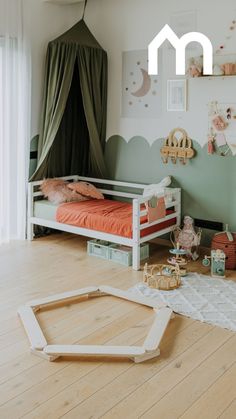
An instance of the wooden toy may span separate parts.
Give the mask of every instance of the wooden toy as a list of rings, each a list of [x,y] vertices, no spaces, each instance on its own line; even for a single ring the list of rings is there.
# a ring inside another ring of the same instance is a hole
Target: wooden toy
[[[236,63],[226,63],[222,65],[221,64],[221,68],[225,75],[236,75]]]
[[[218,249],[216,250],[212,250],[211,252],[211,256],[205,256],[202,262],[204,266],[210,266],[211,263],[211,276],[217,278],[225,278],[225,263],[226,257],[225,253],[222,250]]]
[[[176,165],[177,159],[184,165],[185,165],[189,159],[193,158],[195,153],[192,147],[192,140],[188,136],[185,130],[181,128],[177,128],[172,130],[169,135],[165,141],[164,145],[161,149],[161,153],[162,159],[165,164],[168,163],[169,157],[174,165],[175,163]],[[180,132],[182,135],[179,141],[176,136],[176,132]]]
[[[177,263],[175,266],[161,264],[157,264],[148,266],[147,262],[144,267],[143,278],[143,282],[151,288],[153,288],[167,291],[172,290],[178,288],[181,284],[181,280],[180,269]]]
[[[30,349],[33,354],[47,360],[52,361],[62,356],[97,357],[124,358],[129,358],[136,363],[142,362],[156,357],[160,355],[159,345],[170,320],[173,316],[173,311],[164,304],[157,304],[147,297],[107,286],[94,286],[67,292],[31,301],[19,309],[18,313],[20,317],[31,345]],[[87,298],[101,297],[105,295],[109,295],[123,299],[146,306],[154,310],[155,313],[154,322],[142,346],[124,346],[90,345],[49,345],[46,339],[36,317],[36,312],[43,308],[60,304],[66,304],[70,301],[73,301],[82,297]]]
[[[179,243],[177,243],[176,248],[170,249],[169,252],[175,256],[173,256],[167,259],[167,262],[171,265],[178,265],[180,269],[180,275],[182,276],[186,276],[187,274],[187,268],[186,270],[187,261],[183,256],[187,254],[187,251],[183,249],[181,249]]]

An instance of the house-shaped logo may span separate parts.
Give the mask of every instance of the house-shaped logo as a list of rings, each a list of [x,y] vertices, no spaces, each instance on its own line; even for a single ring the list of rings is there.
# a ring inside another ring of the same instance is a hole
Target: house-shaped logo
[[[176,75],[185,75],[186,59],[186,48],[189,43],[194,42],[201,44],[203,51],[203,75],[213,75],[213,49],[212,44],[208,37],[201,33],[197,32],[191,32],[184,35],[180,38],[174,32],[167,23],[159,33],[148,46],[148,71],[149,75],[158,75],[158,50],[161,45],[167,40],[172,44],[176,51]]]

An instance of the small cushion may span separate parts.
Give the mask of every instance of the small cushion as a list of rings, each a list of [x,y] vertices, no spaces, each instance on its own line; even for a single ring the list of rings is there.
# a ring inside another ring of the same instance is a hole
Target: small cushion
[[[87,182],[74,182],[68,184],[68,188],[69,188],[74,191],[75,191],[80,194],[87,197],[97,199],[104,199],[104,197],[102,193],[93,185]]]
[[[68,183],[63,180],[54,178],[55,179],[45,179],[42,184],[40,188],[40,189],[45,197],[51,202],[57,205],[62,203],[76,201],[84,201],[88,199],[75,191],[68,188]]]

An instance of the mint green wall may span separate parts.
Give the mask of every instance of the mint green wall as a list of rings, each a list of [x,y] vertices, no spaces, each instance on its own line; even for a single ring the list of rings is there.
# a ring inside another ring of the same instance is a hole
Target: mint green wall
[[[236,230],[236,158],[231,156],[223,157],[215,155],[209,156],[207,153],[207,147],[201,148],[198,143],[192,142],[196,152],[196,157],[189,161],[186,166],[179,164],[173,165],[171,162],[164,165],[160,157],[160,149],[163,143],[163,140],[156,140],[151,147],[143,137],[134,137],[127,143],[121,136],[113,136],[108,141],[106,145],[105,156],[109,171],[110,177],[119,180],[149,183],[156,183],[169,174],[173,177],[173,186],[181,187],[183,192],[182,199],[182,213],[191,215],[193,217],[226,223],[229,223],[231,229]],[[212,232],[204,231],[204,243],[208,245]]]
[[[231,164],[232,169],[231,184],[231,195],[228,203],[231,207],[230,216],[230,225],[232,225],[235,231],[236,229],[236,157],[235,159],[232,165]]]

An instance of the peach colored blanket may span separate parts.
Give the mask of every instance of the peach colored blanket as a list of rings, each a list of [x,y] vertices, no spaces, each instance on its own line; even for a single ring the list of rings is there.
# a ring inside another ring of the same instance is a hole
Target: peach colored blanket
[[[80,202],[73,202],[61,204],[57,209],[56,220],[58,222],[75,226],[103,232],[128,238],[132,238],[132,204],[124,202],[114,201],[105,199],[103,200],[92,200]],[[145,229],[141,231],[141,237],[163,229],[176,223],[176,219],[165,221],[159,224]],[[145,216],[141,218],[141,223],[147,222],[147,217]],[[171,211],[167,211],[167,213],[171,213]]]

